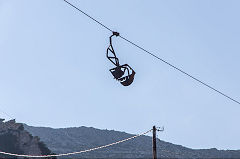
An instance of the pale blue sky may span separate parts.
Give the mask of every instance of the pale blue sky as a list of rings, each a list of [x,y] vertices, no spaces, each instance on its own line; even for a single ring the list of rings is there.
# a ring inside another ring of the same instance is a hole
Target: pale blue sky
[[[208,148],[215,147],[221,149],[240,149],[239,134],[240,134],[239,119],[240,105],[235,103],[212,91],[164,64],[119,38],[114,38],[114,47],[119,58],[121,64],[127,63],[134,68],[137,73],[133,84],[128,87],[124,87],[114,80],[108,70],[114,66],[106,58],[106,51],[111,33],[72,8],[62,0],[0,0],[0,109],[14,117],[19,122],[23,122],[35,126],[65,127],[82,126],[96,127],[102,129],[111,129],[133,133],[140,133],[149,129],[154,125],[165,126],[165,131],[158,136],[163,140],[193,148]],[[240,24],[239,20],[240,12],[240,0],[161,0],[124,0],[118,1],[104,0],[98,1],[68,0],[109,27],[127,38],[198,78],[206,82],[236,99],[240,100],[239,70],[240,66]],[[0,116],[9,119],[1,110]]]

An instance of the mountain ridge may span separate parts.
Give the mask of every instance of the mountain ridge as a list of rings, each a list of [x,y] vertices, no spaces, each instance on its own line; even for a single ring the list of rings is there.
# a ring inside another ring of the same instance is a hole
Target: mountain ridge
[[[91,127],[81,126],[82,127],[60,128],[38,127],[29,126],[24,124],[25,129],[34,135],[39,136],[42,141],[47,145],[49,149],[55,153],[65,153],[84,150],[108,144],[130,137],[135,135],[113,130],[102,130]],[[99,150],[94,151],[77,155],[69,156],[72,158],[152,158],[152,138],[149,136],[142,136],[132,140],[123,143]],[[179,145],[177,145],[167,142],[157,139],[157,147],[158,157],[163,158],[240,158],[240,150],[217,150],[216,148],[206,149],[192,149]]]

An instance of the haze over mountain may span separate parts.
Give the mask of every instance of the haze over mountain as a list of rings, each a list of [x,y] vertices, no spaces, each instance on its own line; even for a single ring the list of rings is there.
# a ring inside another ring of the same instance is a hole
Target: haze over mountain
[[[128,133],[111,130],[102,130],[90,127],[83,127],[61,128],[55,129],[47,127],[36,127],[24,125],[25,129],[34,135],[39,136],[42,141],[47,145],[50,150],[57,154],[83,150],[112,143],[132,136],[134,135]],[[152,158],[152,138],[148,136],[142,136],[135,139],[106,148],[90,152],[84,153],[78,155],[70,156],[73,158],[138,158]],[[166,142],[158,139],[157,142],[157,147],[158,157],[165,158],[240,158],[240,150],[218,150],[214,148],[210,149],[192,149]]]

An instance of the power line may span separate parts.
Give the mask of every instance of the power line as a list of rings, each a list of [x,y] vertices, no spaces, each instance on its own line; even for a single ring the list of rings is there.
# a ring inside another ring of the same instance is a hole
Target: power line
[[[67,156],[77,154],[88,152],[94,151],[100,149],[101,149],[115,145],[131,140],[144,135],[152,131],[152,129],[149,130],[145,132],[128,138],[115,142],[114,142],[110,144],[105,145],[93,148],[80,151],[68,153],[61,154],[47,155],[29,155],[17,154],[11,153],[0,151],[0,154],[4,154],[6,155],[20,157],[35,158],[39,158],[54,157]]]
[[[119,36],[119,37],[131,44],[145,52],[157,59],[168,65],[174,69],[182,73],[187,76],[203,85],[220,94],[230,100],[240,105],[240,102],[237,100],[231,97],[215,88],[204,82],[193,76],[179,68],[170,63],[154,54],[140,46],[131,41],[124,37],[120,35]],[[112,30],[108,27],[94,18],[89,15],[83,11],[66,0],[63,0],[71,6],[85,15],[103,27],[108,30],[112,32],[114,31]]]

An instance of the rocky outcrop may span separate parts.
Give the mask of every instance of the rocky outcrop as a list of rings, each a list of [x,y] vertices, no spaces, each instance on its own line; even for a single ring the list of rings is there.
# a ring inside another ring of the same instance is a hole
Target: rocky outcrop
[[[39,137],[35,136],[33,137],[30,133],[25,130],[24,131],[24,126],[20,123],[16,123],[15,120],[12,120],[4,122],[4,119],[0,119],[0,151],[19,154],[38,155],[42,155],[51,154],[51,152],[46,146],[43,142],[40,141]],[[6,155],[4,155],[0,154],[0,158],[15,158],[17,157]]]

